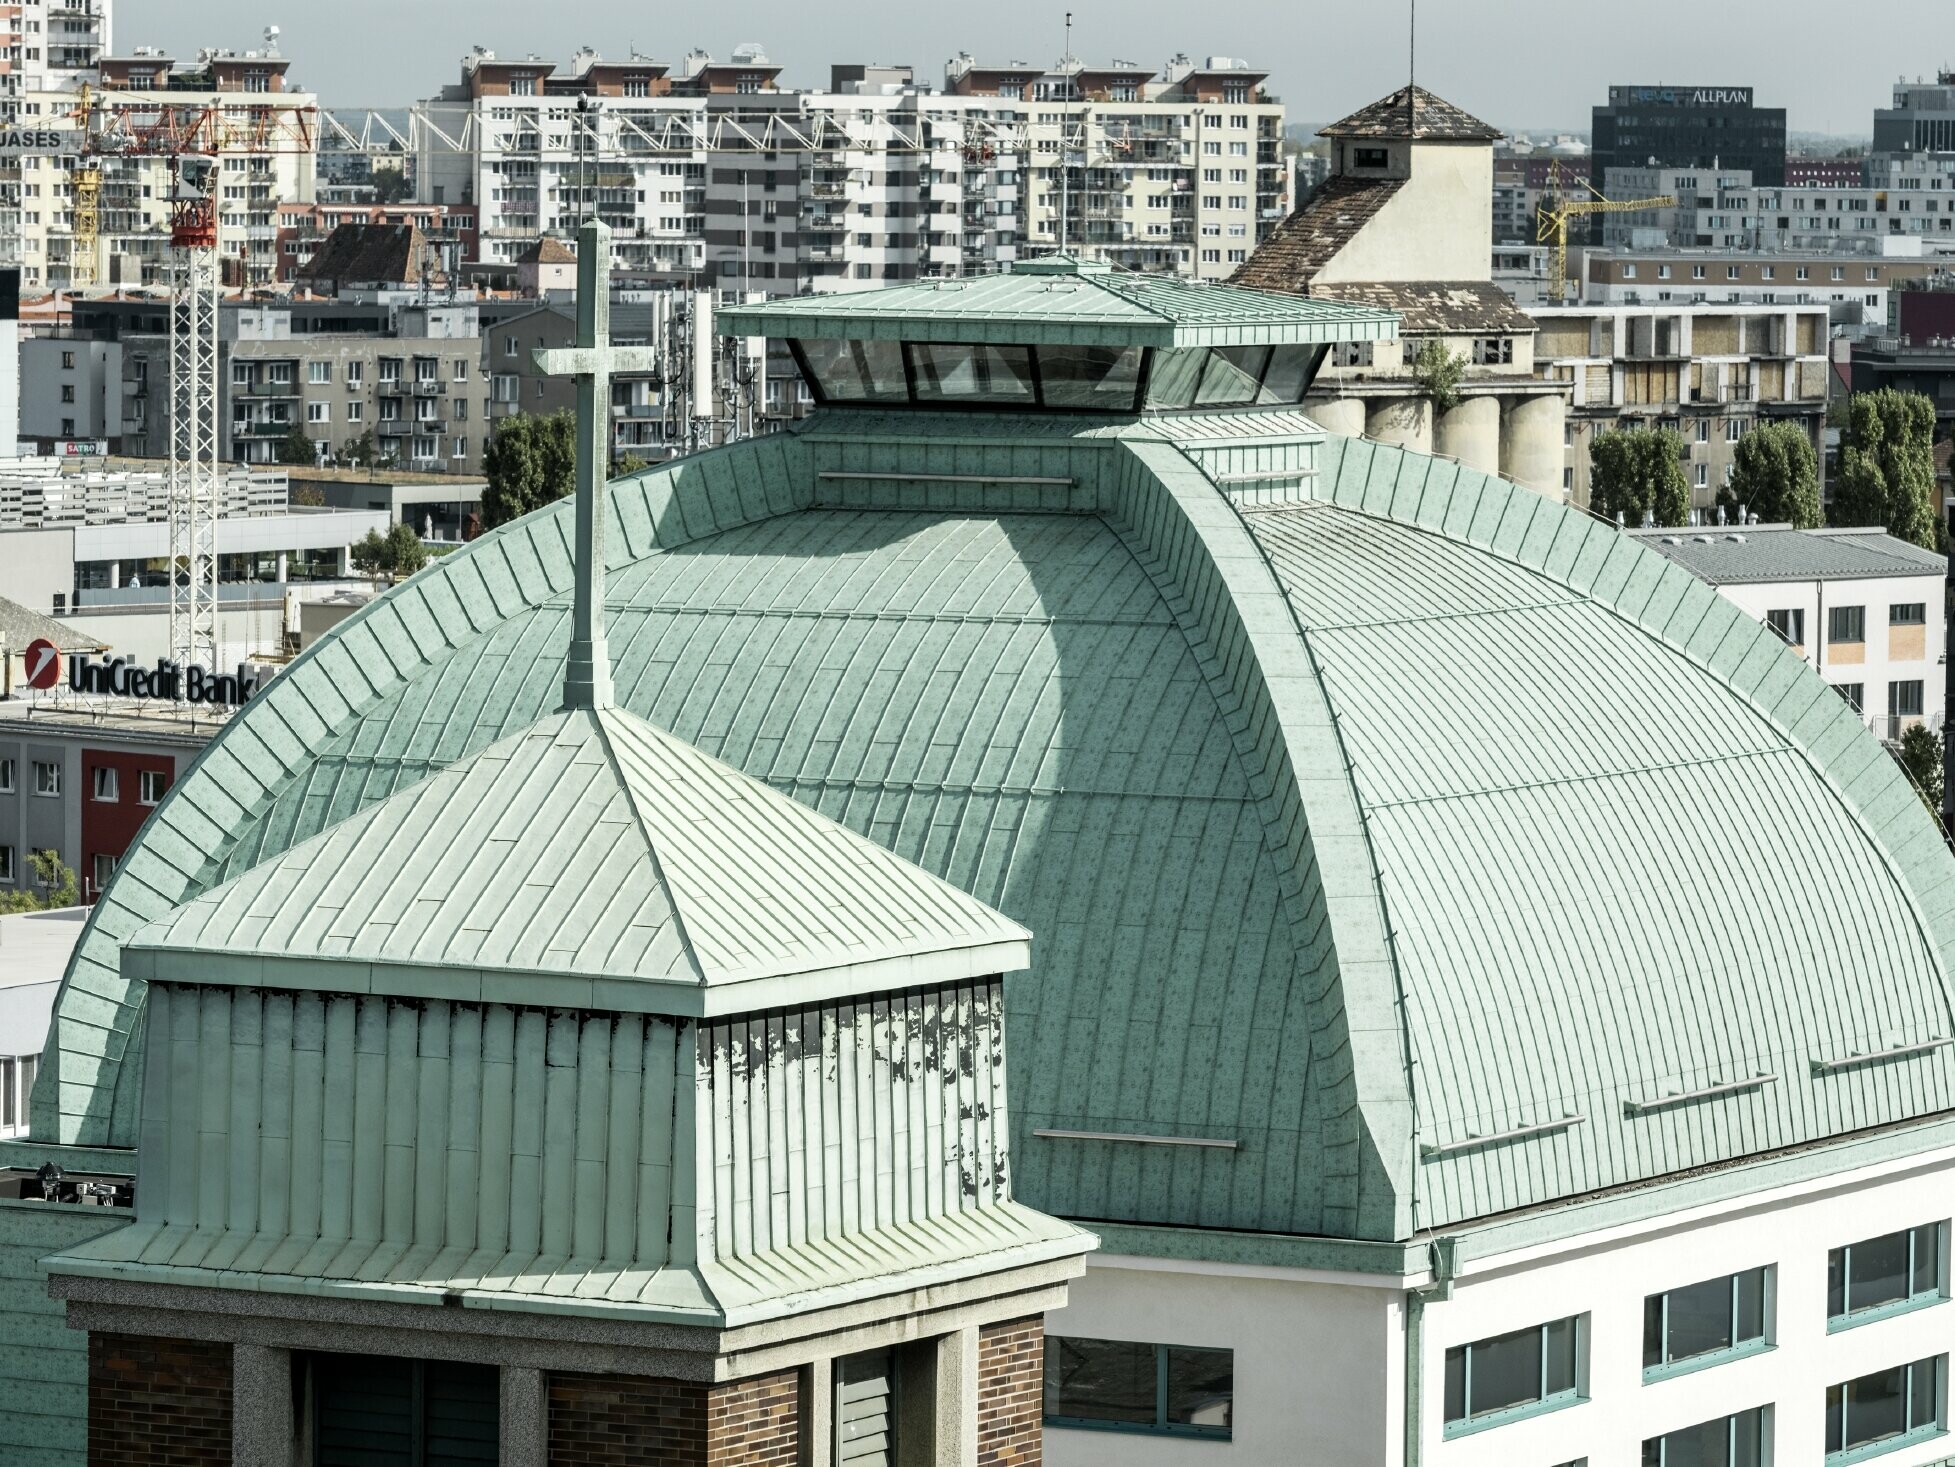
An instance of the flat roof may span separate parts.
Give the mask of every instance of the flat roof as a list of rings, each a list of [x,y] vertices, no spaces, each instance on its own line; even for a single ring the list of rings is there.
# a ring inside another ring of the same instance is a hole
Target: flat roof
[[[1943,577],[1947,571],[1947,559],[1875,528],[1796,529],[1788,524],[1630,530],[1631,535],[1712,585],[1804,580],[1833,580],[1924,576]]]
[[[1218,284],[1199,284],[1157,275],[1119,271],[1108,265],[1059,256],[1017,262],[1008,273],[928,282],[850,294],[801,297],[727,308],[719,313],[717,328],[725,335],[1013,344],[1183,348],[1293,344],[1326,345],[1343,341],[1396,339],[1400,325],[1398,312]]]

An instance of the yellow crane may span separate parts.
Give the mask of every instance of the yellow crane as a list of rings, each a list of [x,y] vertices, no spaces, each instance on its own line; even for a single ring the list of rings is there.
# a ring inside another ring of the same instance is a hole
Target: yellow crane
[[[99,228],[99,206],[102,178],[101,168],[94,158],[84,155],[71,175],[72,211],[70,254],[70,286],[78,289],[96,283]],[[91,88],[84,82],[75,115],[84,138],[89,136],[93,119]]]
[[[1537,243],[1552,245],[1553,250],[1549,304],[1559,305],[1565,303],[1567,288],[1567,252],[1569,228],[1572,220],[1601,214],[1643,211],[1677,206],[1677,198],[1667,195],[1628,200],[1609,200],[1584,179],[1592,198],[1567,198],[1559,162],[1550,171],[1549,188],[1537,211]]]

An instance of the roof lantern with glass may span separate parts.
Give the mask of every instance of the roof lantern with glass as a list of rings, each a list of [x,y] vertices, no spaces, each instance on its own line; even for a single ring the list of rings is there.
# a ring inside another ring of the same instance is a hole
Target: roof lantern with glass
[[[1399,317],[1392,311],[1115,270],[1107,265],[1058,256],[1016,263],[1008,273],[911,285],[850,295],[802,297],[726,309],[719,326],[728,335],[784,338],[818,403],[839,406],[1132,415],[1142,413],[1293,406],[1302,400],[1331,344],[1396,338]]]

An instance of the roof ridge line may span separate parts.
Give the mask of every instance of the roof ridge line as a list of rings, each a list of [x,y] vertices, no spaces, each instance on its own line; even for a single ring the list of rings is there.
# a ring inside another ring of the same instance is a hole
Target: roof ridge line
[[[1560,776],[1546,779],[1377,802],[1370,805],[1371,810],[1385,810],[1585,783],[1593,783],[1672,770],[1689,769],[1795,752],[1790,744],[1782,743],[1773,747],[1735,751],[1694,759],[1638,765],[1634,767]]]
[[[615,703],[600,709],[579,709],[592,720],[607,763],[617,781],[645,847],[654,876],[670,900],[672,915],[681,950],[685,955],[699,985],[705,988],[707,981],[698,949],[691,939],[679,892],[665,872],[657,843],[653,838],[639,803],[637,792],[622,770],[606,715],[637,717]],[[646,721],[647,727],[662,733]]]

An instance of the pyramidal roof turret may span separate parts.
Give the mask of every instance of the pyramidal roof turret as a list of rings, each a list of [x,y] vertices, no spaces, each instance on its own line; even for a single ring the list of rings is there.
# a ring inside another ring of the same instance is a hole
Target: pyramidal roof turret
[[[124,952],[125,969],[156,980],[415,996],[705,1017],[1024,969],[1029,961],[1029,933],[991,908],[812,810],[621,709],[566,708],[378,803],[180,907],[138,932]]]
[[[1322,137],[1391,140],[1485,142],[1498,141],[1503,135],[1500,130],[1416,85],[1408,85],[1332,124],[1318,129]]]

